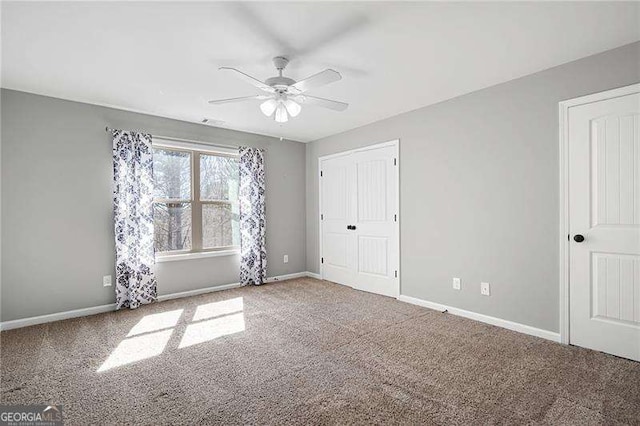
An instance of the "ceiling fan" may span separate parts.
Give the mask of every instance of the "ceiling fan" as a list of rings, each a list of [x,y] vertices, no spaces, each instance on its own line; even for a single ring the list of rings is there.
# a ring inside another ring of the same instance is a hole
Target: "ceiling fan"
[[[265,83],[234,68],[226,67],[221,67],[220,70],[231,71],[241,79],[266,92],[265,94],[243,97],[209,101],[210,104],[220,104],[253,100],[261,100],[260,109],[267,117],[273,116],[276,122],[281,123],[288,122],[289,116],[296,117],[301,111],[301,104],[315,105],[338,111],[343,111],[348,107],[347,103],[306,95],[308,90],[340,80],[342,75],[333,69],[327,69],[298,82],[281,74],[289,62],[287,58],[282,56],[278,56],[272,59],[275,67],[280,75],[266,79]]]

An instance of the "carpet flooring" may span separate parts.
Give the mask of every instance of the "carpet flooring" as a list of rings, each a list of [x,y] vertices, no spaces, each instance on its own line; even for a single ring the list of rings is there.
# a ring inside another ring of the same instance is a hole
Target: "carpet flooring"
[[[298,279],[256,287],[246,287],[149,305],[134,311],[115,312],[1,332],[1,404],[49,403],[62,404],[66,424],[444,424],[640,424],[640,364],[586,349],[563,345],[326,282],[312,279]]]

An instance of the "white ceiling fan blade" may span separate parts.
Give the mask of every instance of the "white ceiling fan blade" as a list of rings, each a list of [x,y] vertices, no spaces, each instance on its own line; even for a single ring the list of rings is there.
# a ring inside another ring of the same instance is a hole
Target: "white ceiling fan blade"
[[[316,97],[305,95],[294,96],[293,98],[295,101],[306,104],[319,106],[337,111],[343,111],[347,109],[348,105],[347,103]]]
[[[207,102],[210,104],[223,104],[228,103],[239,102],[249,100],[261,100],[268,99],[271,97],[267,95],[253,95],[255,96],[250,96],[234,98],[215,100],[211,100]]]
[[[296,90],[300,93],[306,92],[307,90],[325,85],[339,80],[343,77],[337,71],[330,69],[328,69],[323,71],[298,82],[289,87]]]
[[[275,92],[273,88],[265,83],[237,69],[229,67],[220,67],[219,70],[232,71],[237,76],[248,83],[262,90],[269,92]]]

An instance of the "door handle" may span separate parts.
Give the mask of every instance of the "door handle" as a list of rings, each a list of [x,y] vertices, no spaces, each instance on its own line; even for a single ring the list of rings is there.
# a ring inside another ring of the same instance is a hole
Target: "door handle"
[[[585,237],[584,236],[580,234],[576,234],[573,238],[575,242],[580,243],[584,241],[585,239]]]
[[[347,229],[350,230],[356,230],[356,226],[354,225],[347,225]]]

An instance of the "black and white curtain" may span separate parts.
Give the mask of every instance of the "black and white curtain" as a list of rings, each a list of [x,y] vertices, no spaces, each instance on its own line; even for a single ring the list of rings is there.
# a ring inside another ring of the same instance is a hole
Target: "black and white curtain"
[[[259,285],[266,281],[266,270],[267,266],[265,236],[265,225],[266,221],[265,206],[265,185],[264,150],[247,147],[239,147],[239,158],[240,188],[239,193],[240,215],[240,240],[241,250],[240,283]]]
[[[116,257],[116,307],[133,309],[156,300],[157,292],[154,265],[153,178],[152,138],[149,134],[118,130],[112,130],[113,139],[114,211]]]

